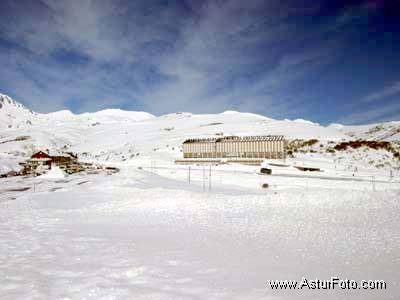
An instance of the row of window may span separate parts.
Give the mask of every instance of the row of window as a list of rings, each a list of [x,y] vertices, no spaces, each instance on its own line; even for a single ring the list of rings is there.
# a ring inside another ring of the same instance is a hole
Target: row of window
[[[211,153],[230,153],[228,152],[238,153],[251,152],[249,153],[268,152],[283,152],[285,147],[285,141],[273,141],[275,142],[267,141],[252,142],[250,141],[248,142],[234,142],[212,143],[191,143],[183,145],[183,153],[202,153],[206,152]]]
[[[201,153],[193,153],[187,152],[189,153],[184,153],[184,158],[225,158],[229,157],[242,158],[273,158],[271,159],[280,158],[285,158],[285,153],[283,152],[255,152],[233,153],[209,153],[205,152]]]

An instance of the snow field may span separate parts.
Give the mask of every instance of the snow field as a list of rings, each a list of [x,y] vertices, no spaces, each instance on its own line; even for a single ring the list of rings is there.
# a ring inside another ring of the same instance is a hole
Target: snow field
[[[38,191],[17,194],[16,200],[0,200],[0,276],[3,280],[0,290],[0,298],[11,299],[319,299],[395,299],[400,291],[397,273],[399,266],[400,234],[398,230],[399,190],[375,191],[355,190],[351,193],[339,186],[333,189],[315,187],[263,190],[237,185],[230,189],[229,185],[217,187],[210,192],[202,192],[201,186],[185,184],[178,178],[168,177],[131,167],[113,175],[69,176],[64,182],[40,181],[40,177],[27,180],[26,185],[36,181]],[[303,276],[314,278],[347,277],[353,279],[385,279],[389,287],[387,291],[317,291],[275,292],[267,288],[267,279],[299,279]],[[231,176],[238,182],[242,180],[241,175]],[[8,186],[16,184],[15,179],[10,179]],[[51,191],[56,185],[63,188]]]
[[[400,268],[400,234],[399,230],[400,166],[387,151],[363,149],[327,154],[326,149],[339,141],[363,138],[380,138],[390,141],[398,140],[399,122],[358,126],[333,125],[325,127],[306,120],[275,120],[255,114],[228,111],[221,114],[199,115],[179,113],[156,117],[144,112],[128,112],[114,109],[78,115],[63,111],[47,114],[35,114],[6,96],[0,95],[0,174],[19,168],[18,163],[26,159],[33,151],[47,149],[77,152],[81,160],[118,167],[122,172],[112,175],[79,173],[65,178],[17,177],[0,179],[0,299],[230,299],[398,299],[400,288],[398,272]],[[271,166],[274,176],[259,176],[257,167],[238,165],[213,166],[210,181],[208,167],[191,166],[190,184],[188,178],[188,166],[173,165],[173,159],[182,159],[181,146],[186,138],[223,135],[248,135],[283,134],[289,139],[318,139],[312,153],[296,153],[296,158],[287,160],[288,167]],[[271,291],[266,282],[277,279],[299,280],[303,277],[328,279],[332,276],[355,280],[384,279],[389,287],[384,291]],[[299,171],[292,166],[309,166],[322,168],[323,172],[313,173]],[[269,183],[269,189],[260,188],[263,183]]]

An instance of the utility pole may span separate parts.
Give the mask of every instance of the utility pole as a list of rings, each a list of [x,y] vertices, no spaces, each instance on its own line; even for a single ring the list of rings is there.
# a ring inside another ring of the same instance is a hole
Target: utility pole
[[[191,168],[189,165],[188,172],[188,182],[190,185],[191,181]]]
[[[209,193],[211,190],[211,164],[209,167]]]
[[[205,168],[203,164],[203,193],[205,190]]]
[[[375,192],[376,191],[375,182],[375,176],[373,176],[373,191]]]
[[[151,161],[151,172],[154,174],[156,174],[156,161]]]

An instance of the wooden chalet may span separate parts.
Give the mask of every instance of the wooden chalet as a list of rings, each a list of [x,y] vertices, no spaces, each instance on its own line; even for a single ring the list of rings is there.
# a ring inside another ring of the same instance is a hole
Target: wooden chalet
[[[59,167],[63,170],[68,173],[74,173],[79,172],[84,170],[83,166],[78,162],[78,158],[75,154],[68,152],[69,153],[49,152],[39,151],[32,154],[31,158],[24,163],[22,163],[23,169],[21,172],[22,175],[39,175],[45,172],[50,169],[53,164]]]

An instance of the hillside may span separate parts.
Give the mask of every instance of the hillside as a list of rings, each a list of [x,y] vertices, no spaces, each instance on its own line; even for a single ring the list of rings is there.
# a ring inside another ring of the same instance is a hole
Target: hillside
[[[193,137],[210,137],[220,135],[284,135],[290,140],[304,140],[315,139],[319,142],[313,147],[306,147],[292,156],[311,158],[318,154],[324,158],[332,158],[333,153],[328,153],[332,145],[344,140],[369,139],[395,142],[399,140],[400,122],[393,122],[360,126],[346,126],[335,124],[326,127],[306,120],[275,120],[256,114],[228,111],[218,114],[209,114],[173,113],[157,117],[147,113],[109,109],[93,113],[75,114],[69,111],[62,111],[46,114],[32,112],[21,104],[7,96],[2,95],[0,113],[0,154],[1,160],[0,173],[18,168],[18,162],[24,159],[36,150],[43,149],[69,150],[78,153],[82,159],[118,163],[134,162],[140,159],[157,160],[168,162],[181,157],[181,144],[185,139]],[[362,160],[364,164],[371,161],[370,156],[380,164],[392,161],[392,155],[375,151],[362,155],[356,155],[351,151],[347,151],[352,154],[341,153],[346,159]],[[383,167],[393,167],[391,163]]]
[[[32,125],[32,120],[36,120],[38,118],[38,114],[26,108],[25,106],[6,95],[0,94],[0,130],[15,128],[25,127],[31,125]]]

